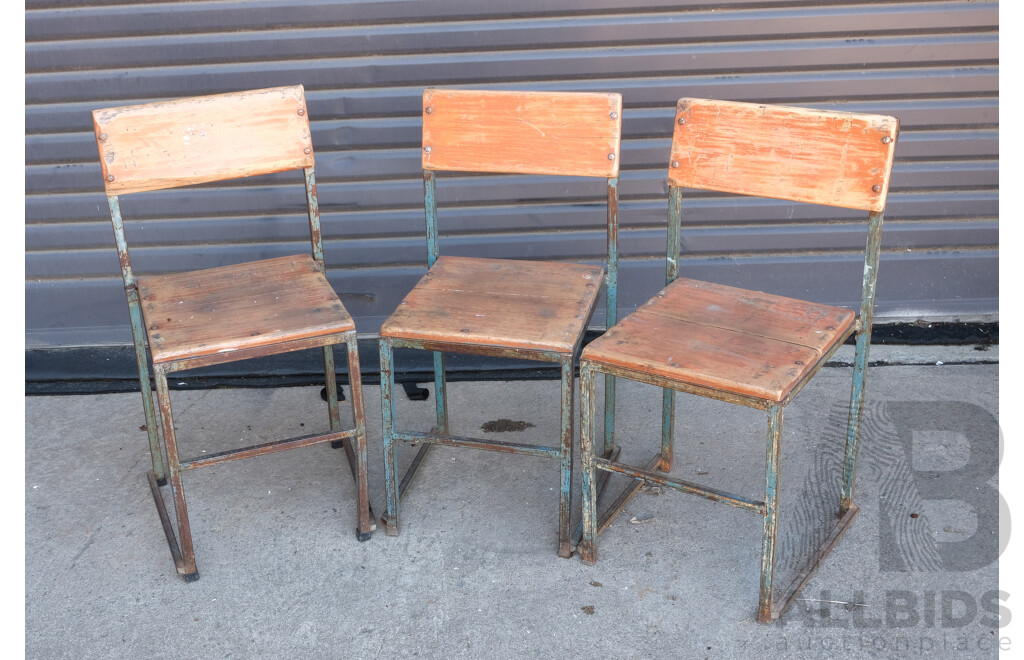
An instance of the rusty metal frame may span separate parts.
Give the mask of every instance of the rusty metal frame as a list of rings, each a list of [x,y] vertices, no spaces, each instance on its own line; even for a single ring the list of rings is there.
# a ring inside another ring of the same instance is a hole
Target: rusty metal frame
[[[153,364],[152,373],[156,391],[156,410],[153,403],[147,342],[137,284],[131,264],[118,196],[108,196],[108,204],[128,303],[153,467],[147,474],[151,491],[177,572],[189,583],[199,578],[181,475],[184,471],[326,442],[341,443],[357,488],[357,539],[367,541],[376,527],[376,517],[369,504],[365,416],[355,330],[265,346]],[[183,460],[179,456],[167,378],[168,373],[310,348],[322,348],[331,432],[284,439]],[[342,431],[333,351],[336,344],[346,344],[354,428]],[[312,254],[320,270],[325,273],[323,246],[314,170],[312,166],[304,169],[306,195]],[[176,535],[161,488],[170,485],[177,530]],[[159,415],[163,446],[157,428],[157,415]]]
[[[399,503],[431,447],[435,444],[560,459],[558,556],[571,557],[575,546],[570,529],[572,497],[574,401],[574,362],[580,351],[583,337],[582,332],[569,353],[474,344],[418,340],[380,336],[380,350],[383,448],[385,469],[386,512],[381,520],[389,537],[399,535],[401,523]],[[553,362],[560,365],[560,446],[539,446],[450,435],[449,430],[444,355],[449,352]],[[432,351],[434,360],[435,406],[436,424],[429,434],[395,429],[394,370],[394,347]],[[608,327],[615,322],[617,305],[618,259],[618,177],[607,179],[607,264],[605,281]],[[435,173],[430,170],[423,170],[428,269],[433,266],[439,255]],[[423,443],[400,481],[397,474],[396,442]],[[606,418],[610,435],[614,426],[614,376],[607,376]],[[583,327],[588,327],[595,309],[591,309]]]
[[[780,402],[770,401],[688,384],[626,368],[596,362],[583,358],[580,363],[581,401],[582,526],[577,547],[584,563],[593,564],[597,558],[597,537],[611,522],[644,484],[664,486],[761,514],[764,518],[758,612],[758,621],[769,622],[779,619],[855,519],[859,511],[853,500],[860,423],[877,282],[883,211],[869,214],[860,312],[855,324],[844,333]],[[836,520],[820,546],[807,559],[793,580],[776,599],[775,563],[781,450],[784,408],[854,332],[856,336],[856,352],[846,446],[843,467],[842,492]],[[764,410],[768,419],[764,501],[757,501],[683,480],[671,479],[653,471],[670,472],[673,460],[674,400],[676,390],[688,393]],[[663,387],[661,450],[642,468],[627,465],[602,455],[607,451],[607,435],[600,451],[595,451],[595,405],[597,372]],[[669,192],[668,244],[666,258],[666,285],[678,278],[682,195],[680,187],[671,186]],[[618,473],[634,479],[599,516],[600,478],[610,473]]]

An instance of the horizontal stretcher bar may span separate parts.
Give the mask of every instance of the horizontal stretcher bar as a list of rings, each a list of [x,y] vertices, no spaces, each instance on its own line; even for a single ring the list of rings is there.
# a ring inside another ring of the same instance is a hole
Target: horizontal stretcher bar
[[[595,467],[604,470],[643,480],[650,484],[661,485],[700,496],[713,501],[722,502],[743,509],[754,511],[764,515],[765,511],[765,503],[761,501],[756,501],[714,489],[706,488],[694,483],[683,480],[674,480],[657,473],[600,458],[594,458]]]
[[[182,470],[193,469],[223,462],[270,454],[282,451],[325,442],[342,440],[355,437],[355,429],[324,434],[317,434],[275,441],[244,448],[229,450],[187,460],[180,463]]]
[[[455,436],[444,436],[418,432],[395,432],[392,437],[396,440],[411,442],[420,442],[457,447],[466,447],[517,454],[522,454],[546,457],[561,457],[561,450],[557,448],[516,443],[493,440],[485,440]]]

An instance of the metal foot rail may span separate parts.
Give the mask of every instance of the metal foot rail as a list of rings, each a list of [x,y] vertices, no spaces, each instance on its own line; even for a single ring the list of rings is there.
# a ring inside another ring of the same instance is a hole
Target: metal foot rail
[[[314,434],[269,442],[244,448],[228,450],[186,460],[180,462],[180,470],[186,470],[236,460],[275,453],[287,450],[330,441],[342,441],[355,435],[354,430],[339,432],[333,432],[325,434]]]
[[[494,440],[485,440],[466,437],[417,432],[405,432],[395,431],[392,436],[394,440],[418,443],[419,442],[457,447],[465,447],[506,453],[523,454],[544,457],[557,457],[561,456],[561,450],[557,448]]]
[[[762,501],[756,501],[712,488],[707,488],[685,480],[676,480],[664,477],[650,470],[657,466],[657,462],[652,462],[647,469],[641,469],[599,458],[594,458],[594,465],[599,469],[632,477],[650,484],[664,486],[703,497],[708,500],[725,503],[740,508],[757,512],[764,515],[766,504]],[[655,458],[660,461],[662,454],[657,454]]]
[[[179,462],[181,471],[252,457],[271,454],[295,448],[328,442],[340,442],[346,451],[346,458],[355,481],[357,477],[354,451],[348,441],[356,435],[355,429],[346,431],[304,436],[265,443],[248,447],[220,452],[199,458]],[[183,558],[160,487],[167,485],[167,480],[158,478],[152,469],[147,472],[150,488],[177,572],[182,575],[188,583],[199,579],[199,572],[187,573],[185,567]],[[370,506],[370,532],[375,531],[377,517]],[[359,540],[368,540],[370,533],[361,534]]]
[[[859,512],[859,507],[852,503],[850,507],[838,520],[817,550],[813,553],[787,589],[783,597],[773,603],[771,610],[771,620],[779,619],[813,575],[852,523]]]

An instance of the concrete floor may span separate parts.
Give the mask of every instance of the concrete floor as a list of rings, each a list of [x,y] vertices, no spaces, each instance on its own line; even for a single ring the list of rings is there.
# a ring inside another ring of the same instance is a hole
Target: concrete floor
[[[150,462],[138,393],[26,398],[26,655],[31,658],[130,658],[580,657],[994,657],[998,641],[998,349],[880,347],[871,356],[894,364],[870,369],[856,499],[862,512],[783,618],[770,626],[756,622],[762,522],[760,516],[677,492],[645,488],[599,538],[599,561],[593,566],[556,557],[557,461],[435,446],[402,502],[403,534],[390,539],[380,530],[365,544],[356,541],[354,489],[342,452],[322,445],[186,473],[185,482],[201,580],[187,585],[176,575],[144,474]],[[781,583],[824,532],[838,495],[835,471],[841,456],[851,369],[827,367],[785,411],[779,570]],[[317,387],[174,391],[175,418],[186,457],[326,429],[327,415]],[[763,499],[765,417],[760,411],[683,395],[678,398],[675,476]],[[485,422],[503,419],[526,423],[524,430],[491,435],[509,440],[553,444],[557,431],[557,381],[451,383],[449,400],[454,434],[482,436]],[[660,392],[620,380],[618,434],[624,457],[642,461],[656,450],[660,425]],[[372,506],[379,515],[384,508],[378,389],[366,386]],[[399,426],[429,429],[434,401],[410,402],[399,391]],[[400,470],[416,450],[400,447]]]

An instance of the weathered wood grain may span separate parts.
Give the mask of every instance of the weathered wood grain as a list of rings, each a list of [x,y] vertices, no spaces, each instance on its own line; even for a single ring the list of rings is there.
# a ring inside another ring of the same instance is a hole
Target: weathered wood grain
[[[296,255],[211,269],[138,279],[138,284],[148,338],[154,363],[159,363],[265,346],[353,330],[356,325],[310,255]]]
[[[423,95],[422,169],[503,173],[544,174],[602,177],[617,177],[619,172],[622,101],[618,93],[526,92],[426,89]]]
[[[588,360],[642,371],[675,381],[777,402],[781,401],[813,370],[821,356],[845,337],[856,316],[850,310],[680,278],[587,346],[581,355]]]
[[[845,308],[813,303],[797,299],[691,279],[679,278],[638,309],[678,320],[725,328],[809,347],[823,354],[836,338],[851,326],[855,318],[854,312]]]
[[[310,167],[314,160],[303,86],[290,86],[95,110],[92,114],[107,195],[115,195],[177,187],[207,182]]]
[[[440,257],[428,273],[403,300],[381,329],[381,336],[416,340],[571,353],[591,316],[603,282],[604,272],[601,267],[547,262]]]
[[[870,211],[884,210],[899,122],[893,117],[701,99],[683,98],[678,101],[668,177],[670,185],[798,201]]]

